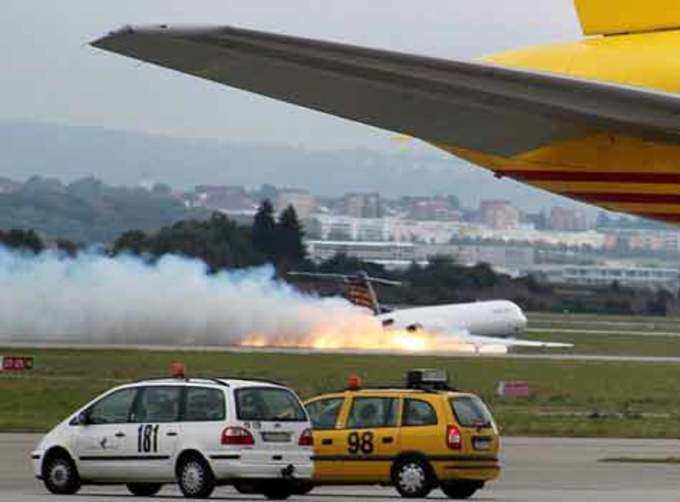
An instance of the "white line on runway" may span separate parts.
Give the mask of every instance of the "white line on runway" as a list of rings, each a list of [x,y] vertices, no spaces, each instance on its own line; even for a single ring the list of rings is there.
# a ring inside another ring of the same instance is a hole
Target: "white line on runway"
[[[567,334],[577,334],[600,335],[615,335],[620,336],[624,335],[633,336],[649,336],[672,337],[680,337],[680,332],[661,332],[649,331],[603,330],[573,329],[551,328],[547,327],[545,328],[529,328],[525,330],[529,333],[538,333],[542,334],[546,333]]]
[[[37,343],[4,341],[0,338],[0,348],[19,350],[41,350],[45,349],[60,350],[120,350],[170,352],[258,353],[269,354],[293,354],[312,355],[316,354],[337,355],[366,355],[425,357],[435,357],[477,359],[508,359],[531,360],[572,361],[593,362],[628,362],[658,364],[680,364],[680,357],[640,356],[618,356],[578,354],[548,354],[544,353],[536,354],[472,354],[452,352],[404,352],[336,349],[278,348],[260,348],[233,346],[185,346],[109,344]]]

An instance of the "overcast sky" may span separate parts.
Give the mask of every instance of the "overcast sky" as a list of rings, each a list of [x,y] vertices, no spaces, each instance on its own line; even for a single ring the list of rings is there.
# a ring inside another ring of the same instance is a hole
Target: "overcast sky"
[[[165,23],[201,23],[233,25],[449,58],[473,58],[501,50],[577,37],[580,33],[571,0],[71,0],[1,0],[0,18],[0,119],[36,119],[78,125],[91,125],[180,136],[281,143],[324,148],[363,146],[389,149],[393,135],[256,96],[93,49],[86,42],[124,24]]]

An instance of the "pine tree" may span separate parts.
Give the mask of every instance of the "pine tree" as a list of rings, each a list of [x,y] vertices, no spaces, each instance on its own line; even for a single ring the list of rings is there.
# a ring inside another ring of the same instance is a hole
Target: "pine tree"
[[[6,232],[0,230],[0,245],[7,247],[7,248],[33,252],[35,254],[41,253],[45,248],[45,246],[38,234],[33,230],[27,230],[13,229]]]
[[[294,208],[291,204],[280,214],[279,221],[277,225],[277,245],[279,261],[288,266],[293,266],[301,264],[306,259],[306,250],[303,242],[304,232]]]
[[[267,199],[262,202],[255,216],[252,228],[252,241],[254,248],[269,260],[273,260],[277,253],[277,227],[274,218],[274,210],[271,202]]]

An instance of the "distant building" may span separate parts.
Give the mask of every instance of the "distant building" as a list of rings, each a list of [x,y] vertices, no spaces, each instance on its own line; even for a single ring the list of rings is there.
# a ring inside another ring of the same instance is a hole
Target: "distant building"
[[[357,218],[372,218],[377,219],[383,216],[381,197],[379,193],[348,193],[343,196],[342,203],[342,211],[345,215]]]
[[[429,258],[436,256],[446,256],[451,258],[461,265],[473,266],[484,262],[495,268],[511,271],[520,271],[535,265],[535,249],[530,246],[514,246],[449,244],[447,245],[427,245],[419,246],[419,255]]]
[[[610,229],[606,235],[605,248],[612,251],[639,251],[671,253],[680,253],[680,232],[669,230],[626,229]]]
[[[326,214],[315,214],[314,217],[319,236],[324,240],[328,240],[341,241],[345,240],[362,241],[388,241],[393,240],[394,230],[393,228],[395,220],[389,219],[379,219],[359,218],[347,216]]]
[[[411,265],[414,261],[418,261],[417,248],[413,243],[351,241],[306,241],[309,258],[313,261],[319,263],[330,259],[339,254],[369,262],[379,264],[389,269],[405,268]],[[424,266],[427,262],[421,262]]]
[[[408,219],[420,221],[458,221],[462,220],[462,213],[452,207],[449,199],[441,197],[418,197],[408,199],[407,214]]]
[[[583,210],[575,208],[567,208],[558,206],[552,208],[548,221],[548,227],[552,230],[559,231],[572,232],[585,231],[589,229],[588,222],[586,214]]]
[[[599,249],[603,248],[605,243],[608,239],[606,234],[597,232],[592,230],[585,232],[566,232],[540,231],[530,228],[507,229],[501,230],[478,226],[470,225],[461,225],[458,232],[457,237],[461,239],[495,240],[511,243],[521,243],[557,246],[561,245],[574,246],[588,246],[595,249]]]
[[[338,254],[342,254],[368,262],[379,264],[389,268],[405,268],[414,262],[423,265],[427,265],[430,259],[436,256],[445,256],[463,265],[470,266],[485,262],[496,269],[518,275],[520,271],[534,266],[535,253],[532,247],[504,246],[434,245],[403,242],[340,241],[326,241],[310,240],[306,242],[310,258],[317,263],[330,259]]]
[[[664,289],[675,293],[680,287],[680,270],[674,269],[609,266],[584,266],[568,265],[566,266],[540,266],[526,271],[532,274],[540,280],[553,284],[608,287],[615,283],[628,288],[656,290]]]
[[[274,203],[274,207],[278,213],[290,205],[294,207],[299,218],[303,220],[308,218],[317,208],[318,204],[317,198],[305,190],[297,189],[279,189]]]
[[[8,178],[0,177],[0,194],[14,193],[20,190],[22,186],[22,184]]]
[[[483,200],[480,204],[479,212],[484,223],[488,226],[494,229],[500,230],[515,229],[520,227],[520,212],[512,206],[510,202],[505,200]]]
[[[359,218],[340,215],[318,214],[314,215],[316,234],[324,240],[387,241],[428,243],[433,244],[444,244],[450,242],[458,227],[456,222],[436,221],[422,221],[406,220],[398,218]]]
[[[448,244],[452,239],[458,228],[456,222],[450,221],[419,221],[398,219],[393,221],[392,225],[391,238],[396,241],[401,241],[434,244]]]
[[[195,193],[194,200],[197,204],[209,209],[220,211],[227,213],[237,211],[252,211],[257,204],[248,194],[243,186],[202,185],[195,186]]]

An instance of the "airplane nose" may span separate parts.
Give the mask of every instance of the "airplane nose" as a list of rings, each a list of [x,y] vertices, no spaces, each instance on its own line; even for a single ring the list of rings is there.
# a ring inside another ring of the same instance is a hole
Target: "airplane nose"
[[[527,328],[528,320],[525,314],[520,310],[518,318],[518,322],[517,327],[518,325],[518,330],[523,333],[526,329]]]

